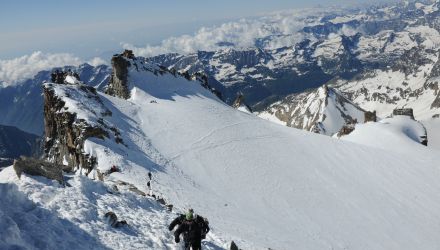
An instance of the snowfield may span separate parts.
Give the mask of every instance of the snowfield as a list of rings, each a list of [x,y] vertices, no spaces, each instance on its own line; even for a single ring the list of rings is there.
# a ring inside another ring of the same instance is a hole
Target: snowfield
[[[423,136],[427,134],[426,128],[421,123],[414,120],[407,116],[396,116],[394,117],[384,119],[378,122],[369,122],[365,124],[357,124],[355,130],[348,135],[341,137],[345,140],[393,151],[404,153],[409,152],[418,152],[420,156],[424,155],[436,154],[421,144]],[[431,135],[428,132],[428,141]]]
[[[20,181],[13,177],[11,167],[1,172],[0,179],[8,188],[16,190],[13,185],[32,202],[52,213],[51,221],[66,220],[73,229],[66,233],[66,238],[82,235],[79,239],[86,244],[118,249],[178,249],[167,227],[174,215],[166,212],[152,200],[123,191],[118,194],[109,194],[106,189],[119,180],[126,181],[147,193],[147,172],[153,172],[152,192],[162,197],[179,211],[192,207],[199,214],[208,218],[213,232],[204,244],[207,249],[226,248],[231,239],[244,249],[440,249],[440,177],[438,152],[421,147],[417,151],[402,144],[393,145],[402,150],[388,150],[332,138],[282,126],[234,109],[226,105],[197,83],[169,74],[161,75],[129,67],[130,98],[126,100],[99,93],[102,103],[114,115],[104,118],[106,125],[118,127],[125,145],[115,143],[112,139],[91,139],[86,141],[85,150],[98,158],[98,169],[105,173],[113,164],[121,168],[121,172],[112,174],[102,183],[77,175],[68,178],[69,187],[63,188],[38,178],[24,176]],[[111,209],[131,226],[127,229],[113,229],[103,222],[102,215]],[[93,121],[95,113],[74,103],[87,106],[88,98],[69,102],[68,111],[81,109],[82,116]],[[16,221],[8,204],[2,201],[0,205],[1,211]],[[34,229],[19,225],[11,231],[15,235]],[[32,241],[16,236],[18,240],[32,245]],[[79,95],[69,94],[69,98],[83,98]],[[67,91],[57,91],[62,99]],[[54,89],[70,87],[53,85]],[[78,91],[73,85],[69,91]],[[55,221],[53,231],[59,226]]]

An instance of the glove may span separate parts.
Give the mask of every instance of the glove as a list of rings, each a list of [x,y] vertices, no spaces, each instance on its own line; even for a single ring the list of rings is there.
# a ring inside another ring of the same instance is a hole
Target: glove
[[[175,237],[175,242],[178,243],[180,242],[180,238],[179,237]]]

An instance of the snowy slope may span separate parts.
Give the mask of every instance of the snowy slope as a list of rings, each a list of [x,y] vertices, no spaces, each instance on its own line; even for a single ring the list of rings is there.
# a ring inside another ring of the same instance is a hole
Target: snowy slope
[[[429,143],[428,142],[428,147],[438,150],[440,150],[440,119],[432,118],[434,119],[430,119],[422,121],[427,130]]]
[[[168,230],[168,224],[176,215],[168,212],[152,198],[145,198],[126,190],[115,191],[112,187],[115,183],[108,181],[106,185],[99,181],[92,180],[84,176],[77,175],[66,177],[68,186],[63,187],[55,181],[51,181],[42,177],[30,177],[23,175],[20,181],[11,166],[0,173],[0,214],[1,228],[0,249],[180,249],[174,242],[171,234]],[[118,216],[118,220],[126,220],[129,225],[122,228],[112,228],[103,216],[110,210]],[[213,238],[208,236],[210,243],[204,243],[205,249],[220,249]]]
[[[436,234],[440,229],[440,188],[438,166],[438,154],[429,150],[396,152],[360,145],[277,125],[227,106],[199,84],[167,73],[162,75],[133,67],[129,69],[130,98],[126,100],[99,93],[102,104],[114,114],[103,119],[105,124],[119,128],[125,145],[117,144],[111,139],[90,139],[85,142],[85,151],[97,157],[99,169],[103,172],[113,165],[121,167],[121,173],[112,173],[111,178],[126,181],[147,192],[146,180],[147,172],[152,170],[154,178],[153,192],[161,196],[181,210],[191,207],[209,219],[216,236],[223,242],[233,240],[246,249],[327,249],[438,249],[440,241]],[[87,109],[81,109],[82,117],[93,120],[93,114]],[[163,229],[153,228],[152,233],[156,235],[163,234]],[[69,106],[68,111],[80,108]],[[88,100],[76,100],[86,104]],[[127,213],[135,212],[130,208]]]
[[[364,124],[357,124],[355,130],[348,135],[341,137],[342,139],[370,146],[381,148],[387,150],[396,151],[404,153],[413,151],[418,152],[422,152],[426,151],[426,147],[421,144],[422,140],[422,136],[426,136],[427,132],[425,128],[421,123],[411,119],[407,116],[396,116],[394,117],[384,119],[378,122],[371,122]],[[430,135],[428,132],[428,141]]]

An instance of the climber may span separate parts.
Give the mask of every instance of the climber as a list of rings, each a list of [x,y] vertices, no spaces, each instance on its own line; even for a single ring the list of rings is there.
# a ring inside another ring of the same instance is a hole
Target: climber
[[[180,225],[177,229],[174,234],[176,243],[180,243],[180,234],[184,234],[185,249],[189,250],[190,249],[197,250],[201,249],[201,240],[206,238],[206,234],[210,231],[209,222],[203,217],[198,215],[194,215],[193,209],[189,209],[185,215],[181,214],[170,224],[169,228],[170,232],[176,225]]]

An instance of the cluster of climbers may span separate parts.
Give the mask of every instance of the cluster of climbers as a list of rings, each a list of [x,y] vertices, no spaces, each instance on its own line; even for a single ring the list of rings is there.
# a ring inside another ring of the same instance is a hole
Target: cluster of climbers
[[[75,72],[74,72],[70,69],[69,69],[66,71],[59,70],[57,69],[51,73],[51,82],[59,84],[65,84],[66,77],[69,76],[76,78],[78,80],[80,80],[79,74]]]
[[[169,230],[172,231],[177,224],[178,226],[174,234],[176,244],[180,242],[180,235],[183,234],[185,250],[201,250],[201,241],[206,238],[206,234],[210,231],[208,220],[199,215],[194,214],[193,209],[189,209],[186,214],[181,214],[171,222],[169,226]]]

